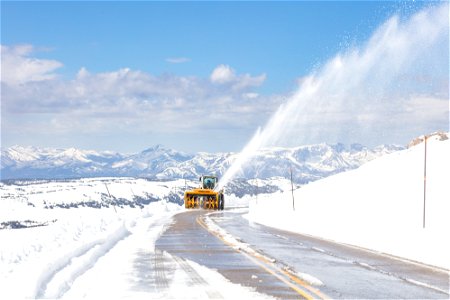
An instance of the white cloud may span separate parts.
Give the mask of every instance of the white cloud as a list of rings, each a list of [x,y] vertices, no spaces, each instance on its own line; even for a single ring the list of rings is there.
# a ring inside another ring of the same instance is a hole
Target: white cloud
[[[54,79],[57,75],[53,72],[64,65],[56,60],[41,59],[30,57],[34,50],[33,46],[29,45],[24,45],[12,46],[12,47],[1,45],[1,66],[2,70],[1,77],[1,81],[10,85],[23,84],[27,82],[49,80]]]
[[[267,98],[264,106],[258,106],[256,102],[260,100],[252,89],[258,79],[247,75],[236,75],[232,85],[215,85],[207,78],[188,76],[165,75],[155,76],[149,73],[125,68],[110,72],[94,73],[82,66],[73,79],[67,80],[52,75],[41,81],[22,81],[21,86],[5,82],[2,86],[2,125],[8,134],[19,132],[29,135],[38,135],[51,132],[70,135],[107,133],[112,134],[122,132],[146,132],[153,131],[163,134],[178,132],[191,133],[204,130],[205,126],[209,131],[222,130],[231,126],[246,129],[251,128],[269,115],[276,105],[276,101]],[[242,84],[237,91],[235,84]],[[33,60],[30,54],[29,60]]]
[[[82,67],[78,72],[76,76],[77,79],[80,80],[84,78],[87,78],[90,74],[86,68],[84,67]]]
[[[251,93],[246,93],[242,94],[243,97],[247,99],[254,99],[259,97],[259,94],[258,93],[250,92]]]
[[[237,79],[233,86],[234,91],[235,90],[239,90],[246,89],[252,87],[257,87],[263,84],[266,78],[266,74],[262,74],[258,76],[253,77],[248,74],[244,74]]]
[[[184,57],[169,57],[171,58],[166,58],[166,62],[174,64],[177,64],[189,62],[191,61],[191,59]]]
[[[210,80],[213,84],[222,85],[230,85],[234,91],[246,89],[250,87],[257,87],[263,84],[266,78],[266,74],[262,74],[258,76],[253,77],[249,74],[237,75],[234,69],[227,65],[221,64],[214,69],[210,76]]]
[[[235,80],[236,78],[235,72],[230,66],[224,65],[223,64],[216,67],[211,74],[210,78],[211,82],[219,84],[223,84],[231,82]]]

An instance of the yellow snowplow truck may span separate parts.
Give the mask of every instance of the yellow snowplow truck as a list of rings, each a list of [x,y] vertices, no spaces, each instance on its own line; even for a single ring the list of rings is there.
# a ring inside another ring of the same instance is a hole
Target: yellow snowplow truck
[[[184,198],[185,208],[199,208],[217,210],[224,210],[224,199],[223,190],[219,191],[215,191],[216,186],[217,188],[218,178],[215,176],[201,176],[200,179],[201,186],[197,189],[190,190],[184,192]]]

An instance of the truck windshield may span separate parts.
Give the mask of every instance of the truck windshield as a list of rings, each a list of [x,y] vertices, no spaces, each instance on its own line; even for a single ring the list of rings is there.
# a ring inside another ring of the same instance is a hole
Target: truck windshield
[[[213,189],[215,186],[216,182],[216,178],[206,177],[203,180],[203,184],[204,188],[211,189]]]

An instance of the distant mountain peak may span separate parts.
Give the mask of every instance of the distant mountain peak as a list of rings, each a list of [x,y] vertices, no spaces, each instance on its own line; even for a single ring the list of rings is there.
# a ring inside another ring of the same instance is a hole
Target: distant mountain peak
[[[73,148],[59,149],[15,146],[2,151],[1,164],[1,179],[33,179],[37,178],[48,179],[90,177],[106,176],[119,177],[143,177],[161,179],[174,179],[178,178],[195,179],[202,174],[215,174],[220,177],[238,157],[239,153],[210,153],[202,152],[192,155],[177,151],[158,144],[138,153],[130,154],[122,154],[109,151],[98,152]],[[257,152],[254,157],[242,170],[238,177],[247,179],[256,178],[287,177],[292,167],[294,180],[298,183],[307,183],[340,172],[355,168],[376,157],[402,149],[398,146],[382,146],[370,149],[358,144],[354,144],[347,148],[343,143],[331,144],[322,143],[288,148],[279,147],[262,149]]]
[[[153,152],[157,151],[161,151],[168,150],[164,145],[160,144],[157,144],[153,146],[142,151],[142,153]]]
[[[430,134],[426,135],[427,140],[429,139],[433,139],[439,141],[449,140],[450,136],[449,132],[438,131]],[[422,135],[418,137],[413,139],[410,143],[408,143],[407,147],[410,148],[424,142],[425,138],[425,135]]]

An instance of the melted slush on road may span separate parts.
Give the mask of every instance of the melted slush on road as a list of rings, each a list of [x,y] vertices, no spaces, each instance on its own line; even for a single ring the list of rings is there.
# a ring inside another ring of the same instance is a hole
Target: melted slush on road
[[[255,288],[259,292],[279,298],[288,299],[294,299],[299,298],[299,294],[282,282],[240,253],[227,245],[200,225],[197,221],[197,217],[204,215],[207,212],[200,210],[194,210],[174,216],[174,222],[157,241],[155,246],[157,250],[169,252],[172,256],[190,260],[212,269],[215,269],[233,283]]]
[[[230,210],[213,213],[201,210],[194,210],[176,215],[172,224],[156,242],[156,250],[164,251],[181,260],[187,259],[217,271],[233,283],[253,288],[258,292],[278,298],[286,299],[301,298],[318,298],[329,297],[333,298],[396,299],[448,299],[448,272],[402,261],[355,248],[250,223],[242,217],[242,212]],[[209,231],[201,220],[208,216],[218,225],[253,248],[260,253],[275,259],[276,263],[263,262],[242,251],[231,246],[223,239]],[[298,273],[318,279],[319,284],[294,276],[285,276],[279,271],[286,268],[294,270]],[[164,264],[163,260],[158,264]]]

